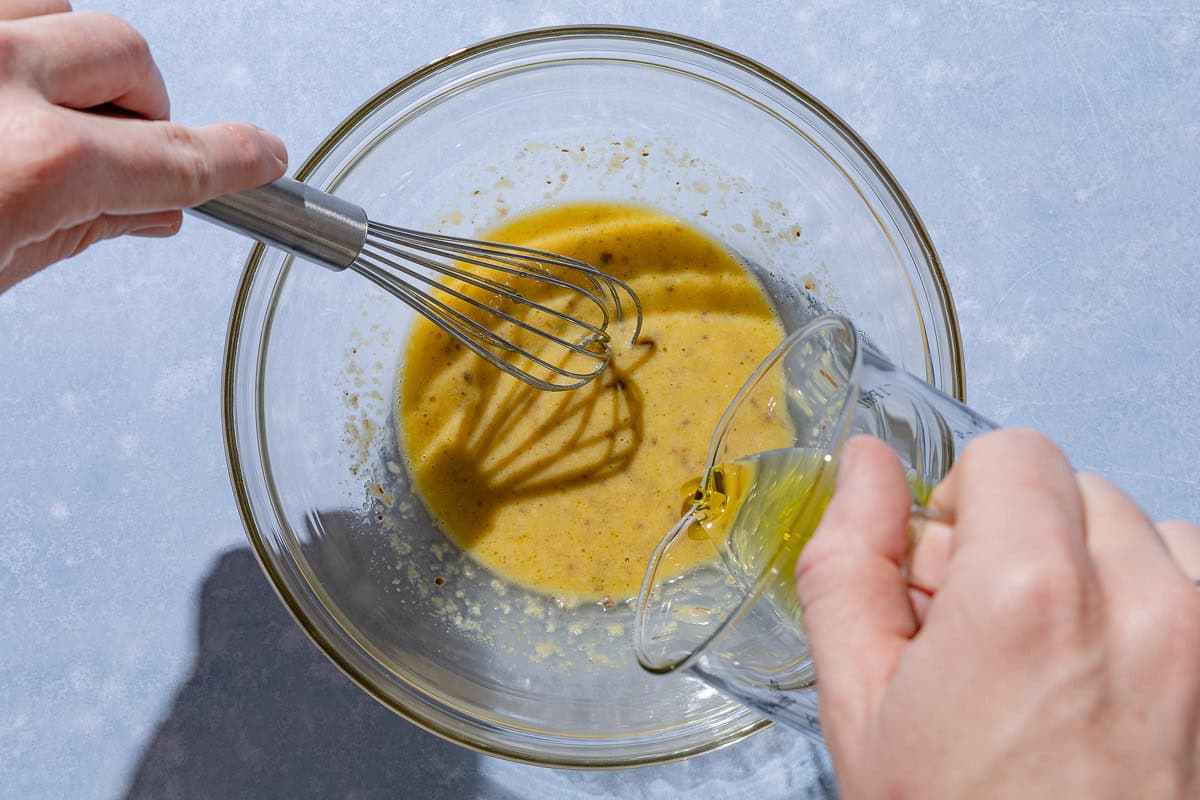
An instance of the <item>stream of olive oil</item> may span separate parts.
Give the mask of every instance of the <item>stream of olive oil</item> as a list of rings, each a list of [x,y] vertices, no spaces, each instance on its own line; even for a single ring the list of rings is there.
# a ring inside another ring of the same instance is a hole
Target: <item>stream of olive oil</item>
[[[811,537],[833,492],[832,457],[823,451],[804,448],[783,448],[763,452],[714,467],[704,477],[685,488],[685,512],[690,508],[698,523],[689,529],[689,537],[695,539],[724,540],[723,557],[735,558],[745,566],[761,560],[763,565],[782,549],[794,560]]]

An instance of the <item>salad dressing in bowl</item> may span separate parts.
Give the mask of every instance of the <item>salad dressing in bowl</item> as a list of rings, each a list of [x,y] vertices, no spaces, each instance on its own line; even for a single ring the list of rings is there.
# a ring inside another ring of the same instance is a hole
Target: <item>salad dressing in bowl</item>
[[[613,358],[605,373],[581,389],[555,393],[536,390],[489,366],[434,325],[418,320],[407,344],[396,395],[401,445],[419,495],[450,538],[502,578],[566,602],[623,603],[637,593],[653,548],[678,517],[681,487],[704,467],[710,433],[724,406],[749,371],[783,338],[783,327],[756,279],[730,254],[699,231],[666,214],[641,207],[597,203],[559,206],[526,215],[486,234],[486,238],[561,253],[595,265],[629,284],[641,299],[644,317],[640,339],[630,343],[631,321],[612,330]],[[789,444],[793,435],[785,417],[764,409],[762,415],[745,417],[746,435],[771,447]],[[673,563],[684,569],[711,551],[698,545],[689,561],[684,554]]]

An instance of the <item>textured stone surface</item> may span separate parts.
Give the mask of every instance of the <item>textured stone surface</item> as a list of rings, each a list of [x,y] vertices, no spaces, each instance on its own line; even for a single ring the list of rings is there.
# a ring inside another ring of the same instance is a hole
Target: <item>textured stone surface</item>
[[[246,118],[281,133],[296,165],[363,98],[422,63],[485,36],[552,23],[612,22],[670,29],[710,40],[762,61],[816,94],[861,133],[894,172],[932,232],[958,303],[971,403],[998,422],[1038,427],[1063,443],[1078,468],[1106,473],[1140,500],[1152,516],[1200,518],[1199,433],[1190,425],[1200,370],[1196,264],[1200,240],[1200,10],[1194,2],[1093,0],[927,3],[627,0],[408,2],[80,0],[78,8],[102,7],[128,16],[149,38],[172,92],[175,117],[189,123]],[[481,756],[429,736],[378,706],[333,669],[286,616],[249,554],[226,477],[219,410],[219,383],[226,319],[247,247],[239,238],[191,220],[175,240],[109,242],[0,296],[0,795],[17,798],[374,797],[821,797],[829,793],[819,754],[779,729],[685,763],[625,772],[584,773],[538,769]]]

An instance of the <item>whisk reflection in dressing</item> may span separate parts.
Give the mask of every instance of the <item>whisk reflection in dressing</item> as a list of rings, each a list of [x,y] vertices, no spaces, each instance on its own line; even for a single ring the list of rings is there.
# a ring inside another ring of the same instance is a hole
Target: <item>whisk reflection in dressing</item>
[[[602,373],[611,358],[609,326],[624,319],[626,298],[633,306],[636,317],[632,338],[636,342],[642,322],[641,303],[629,285],[580,260],[535,249],[422,232],[369,221],[363,208],[302,183],[284,178],[259,188],[228,194],[191,209],[192,213],[298,257],[336,271],[350,269],[409,305],[466,347],[500,369],[537,388],[556,392],[581,387]]]

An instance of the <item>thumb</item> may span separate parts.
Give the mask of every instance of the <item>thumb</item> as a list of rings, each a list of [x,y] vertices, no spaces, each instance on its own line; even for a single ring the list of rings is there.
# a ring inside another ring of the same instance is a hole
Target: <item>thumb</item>
[[[50,264],[76,255],[97,242],[127,234],[155,237],[166,237],[178,231],[182,215],[178,210],[130,215],[101,215],[93,219],[56,231],[46,238],[28,243],[18,248],[7,262],[0,257],[0,294]]]
[[[887,684],[902,651],[917,628],[901,566],[906,544],[906,530],[911,494],[898,459],[885,443],[872,437],[858,436],[848,441],[840,460],[836,491],[812,540],[806,546],[797,567],[797,586],[818,678],[819,701],[830,737],[857,736],[845,726],[865,725]]]

